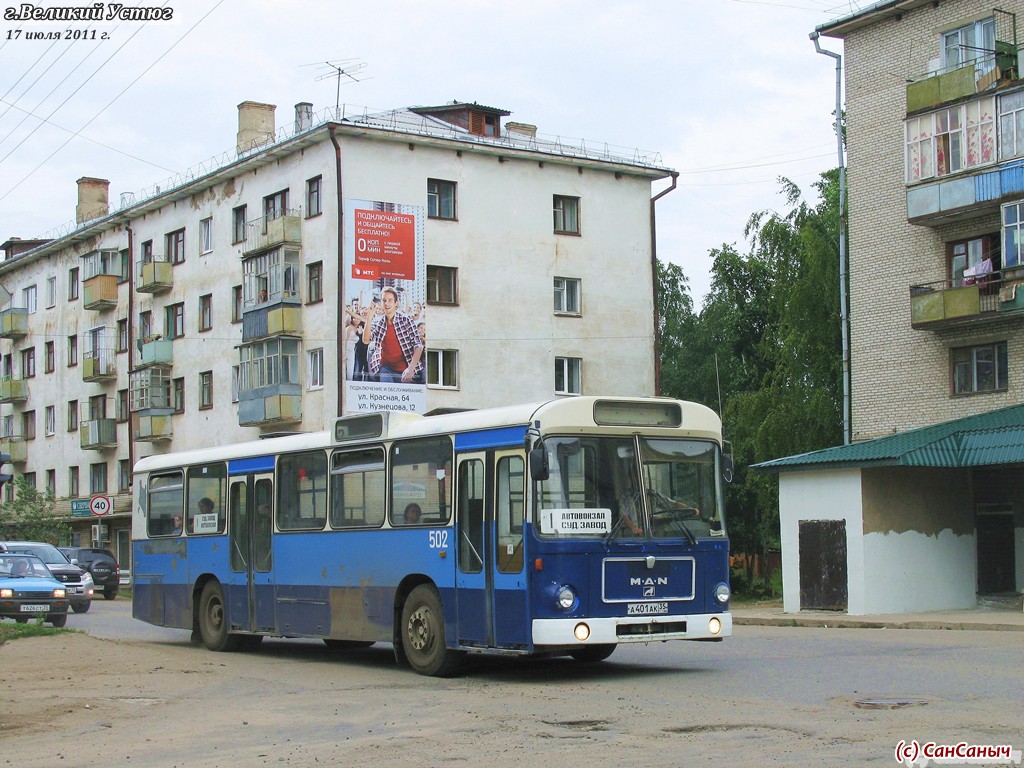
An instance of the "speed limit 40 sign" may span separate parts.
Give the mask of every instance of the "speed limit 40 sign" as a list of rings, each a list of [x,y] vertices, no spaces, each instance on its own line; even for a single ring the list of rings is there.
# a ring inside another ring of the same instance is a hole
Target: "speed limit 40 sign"
[[[95,496],[90,498],[89,505],[89,509],[92,515],[100,517],[108,515],[113,511],[114,505],[114,498],[111,496]]]

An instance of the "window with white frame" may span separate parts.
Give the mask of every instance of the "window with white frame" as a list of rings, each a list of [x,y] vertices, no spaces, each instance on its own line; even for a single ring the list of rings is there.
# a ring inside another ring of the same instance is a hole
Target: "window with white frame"
[[[307,388],[311,390],[316,389],[321,389],[324,384],[324,357],[322,348],[308,350],[307,357]]]
[[[35,284],[22,289],[22,306],[31,314],[37,312],[37,288]]]
[[[280,384],[299,384],[299,341],[292,339],[268,339],[268,340],[240,347],[240,372],[239,391],[247,391]]]
[[[579,215],[579,198],[557,195],[553,195],[553,210],[554,232],[561,234],[580,234]]]
[[[1000,96],[998,101],[999,119],[999,159],[1004,160],[1024,155],[1024,90],[1020,90]]]
[[[47,436],[51,436],[55,434],[56,430],[55,426],[56,422],[56,417],[55,406],[51,405],[45,407],[45,433]]]
[[[299,299],[298,291],[300,276],[299,252],[294,249],[279,248],[246,260],[243,264],[243,306],[248,308],[268,302],[275,302],[284,299]]]
[[[554,311],[558,313],[578,315],[581,313],[581,280],[574,278],[554,277]]]
[[[964,395],[1007,390],[1008,384],[1008,364],[1007,343],[1002,341],[996,343],[950,349],[952,378],[953,395]]]
[[[1024,201],[1002,205],[1002,230],[1003,248],[1002,259],[1004,268],[1024,265]]]
[[[57,295],[57,280],[56,276],[52,276],[47,279],[46,308],[51,308],[56,305]]]
[[[231,394],[231,399],[232,403],[239,403],[240,372],[240,365],[232,365]]]
[[[555,357],[555,393],[560,394],[581,394],[581,359],[569,357]]]
[[[213,248],[213,218],[209,217],[201,220],[200,225],[200,240],[201,254],[206,254],[212,252]]]
[[[106,249],[91,252],[82,257],[83,273],[83,279],[87,281],[97,276],[106,275],[119,277],[121,273],[121,257],[119,251]]]
[[[454,389],[458,389],[458,351],[447,349],[427,349],[427,387]]]
[[[995,124],[995,104],[993,96],[911,118],[905,122],[905,174],[907,183],[945,176],[966,169],[991,163],[996,160]]]
[[[950,71],[974,62],[978,76],[991,70],[995,64],[995,44],[996,26],[994,17],[988,17],[943,33],[942,38],[943,48],[942,52],[943,70]]]

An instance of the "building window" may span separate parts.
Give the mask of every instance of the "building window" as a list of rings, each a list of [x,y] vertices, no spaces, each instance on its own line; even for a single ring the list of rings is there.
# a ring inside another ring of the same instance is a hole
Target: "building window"
[[[458,388],[458,350],[427,349],[427,385],[432,388],[441,388],[454,389]]]
[[[284,189],[264,198],[264,230],[265,232],[266,222],[282,217],[286,214],[288,203],[288,189]]]
[[[79,468],[74,466],[69,467],[69,497],[76,497],[80,494],[79,472]]]
[[[78,430],[79,420],[79,400],[72,400],[67,403],[68,412],[67,429],[68,432],[74,432]]]
[[[240,391],[249,391],[263,387],[281,384],[300,384],[300,350],[299,341],[292,339],[270,339],[240,347]]]
[[[102,394],[89,397],[88,419],[93,421],[107,418],[107,398]]]
[[[316,303],[322,301],[323,297],[322,292],[322,262],[316,262],[306,266],[307,300],[308,304]]]
[[[22,290],[22,305],[30,315],[37,311],[37,289],[35,285],[31,285]]]
[[[130,255],[127,249],[120,250],[120,269],[117,281],[119,284],[127,282],[131,278],[130,263]]]
[[[560,394],[581,394],[581,358],[555,357],[555,393]]]
[[[126,459],[118,460],[118,488],[119,492],[125,492],[130,489],[132,481],[132,470],[130,461]]]
[[[184,303],[178,303],[167,306],[165,310],[165,331],[167,338],[174,339],[180,338],[184,336]]]
[[[306,216],[307,218],[319,215],[322,211],[321,204],[322,180],[322,176],[318,176],[306,181]]]
[[[241,285],[232,287],[232,323],[236,323],[241,322],[243,309],[243,289]]]
[[[561,234],[580,234],[579,217],[579,198],[555,195],[553,198],[554,232]]]
[[[90,490],[92,494],[102,494],[107,492],[107,466],[105,462],[95,463],[90,465]]]
[[[21,351],[21,368],[22,378],[26,379],[34,377],[36,372],[35,363],[35,349],[32,347]]]
[[[73,334],[68,337],[68,367],[75,367],[78,363],[78,339],[77,334]]]
[[[248,308],[269,302],[277,302],[283,299],[300,299],[298,289],[301,276],[299,250],[291,248],[278,248],[243,261],[243,306]]]
[[[246,239],[246,225],[247,206],[243,205],[234,208],[232,212],[232,232],[233,244],[240,243]]]
[[[998,235],[986,235],[981,237],[947,243],[947,251],[949,259],[949,270],[951,285],[955,287],[963,285],[966,272],[969,285],[972,275],[987,272],[998,272],[1001,268]]]
[[[213,218],[209,217],[201,220],[200,225],[200,254],[206,254],[212,252],[213,248]]]
[[[35,410],[27,411],[22,414],[22,436],[24,440],[33,440],[36,436],[36,427]]]
[[[316,389],[322,389],[324,382],[323,372],[324,370],[324,357],[322,348],[308,350],[307,357],[307,388],[311,390]]]
[[[47,341],[44,345],[44,365],[46,374],[55,371],[55,342],[51,341]]]
[[[120,389],[117,394],[116,409],[115,417],[118,422],[126,422],[129,418],[129,389]]]
[[[141,243],[140,249],[141,255],[141,260],[143,264],[149,264],[154,261],[153,246],[153,240],[148,240]]]
[[[51,436],[55,435],[56,429],[56,419],[55,406],[50,405],[45,407],[44,415],[45,427],[45,432],[46,436]]]
[[[199,409],[209,409],[213,407],[213,375],[212,371],[205,371],[199,373],[199,384],[200,398]]]
[[[433,265],[427,265],[427,302],[433,304],[443,304],[454,305],[458,303],[457,294],[457,268]]]
[[[45,490],[48,495],[52,496],[56,495],[56,469],[48,469],[46,472],[46,485]]]
[[[999,97],[999,159],[1004,160],[1024,155],[1024,91],[1016,91]]]
[[[69,270],[69,286],[68,301],[78,300],[80,291],[79,274],[79,267],[74,267]]]
[[[994,162],[996,158],[995,145],[994,97],[989,97],[908,119],[905,123],[905,155],[907,183],[948,175],[962,170]]]
[[[47,279],[46,299],[47,303],[47,308],[51,308],[56,305],[57,289],[56,281],[57,281],[56,276],[52,276]]]
[[[231,399],[232,403],[239,403],[240,365],[233,365],[232,368],[231,395]]]
[[[963,395],[1006,390],[1008,385],[1008,367],[1007,344],[1005,341],[971,347],[955,348],[951,350],[951,359],[953,395]]]
[[[976,68],[976,76],[990,71],[995,65],[995,42],[996,26],[994,17],[989,17],[942,34],[943,49],[943,67],[946,72],[957,69],[973,62]]]
[[[1014,267],[1024,264],[1024,202],[1018,202],[1002,206],[1003,267]]]
[[[139,328],[140,340],[144,343],[151,341],[154,334],[152,315],[152,311],[145,311],[139,313]]]
[[[177,378],[172,380],[172,395],[174,414],[182,414],[185,410],[185,382],[184,378]]]
[[[169,233],[165,236],[165,241],[167,260],[172,264],[177,264],[185,262],[185,228]]]
[[[128,322],[127,318],[117,320],[117,352],[122,353],[128,351]]]
[[[456,219],[456,182],[434,179],[427,179],[427,209],[429,218]]]
[[[579,315],[580,311],[581,282],[579,279],[554,277],[554,312],[559,313]]]
[[[212,327],[212,294],[208,294],[200,297],[199,302],[199,331],[201,332],[210,330]]]

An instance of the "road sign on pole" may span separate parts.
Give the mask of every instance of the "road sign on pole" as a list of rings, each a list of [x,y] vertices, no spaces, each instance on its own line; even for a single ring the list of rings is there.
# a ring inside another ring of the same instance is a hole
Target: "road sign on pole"
[[[92,496],[89,502],[89,508],[92,515],[99,517],[105,516],[113,511],[114,503],[114,498],[110,496]]]

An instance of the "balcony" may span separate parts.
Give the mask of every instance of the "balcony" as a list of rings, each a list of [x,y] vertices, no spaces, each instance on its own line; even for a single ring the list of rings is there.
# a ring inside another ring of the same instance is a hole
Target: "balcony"
[[[112,350],[99,350],[92,352],[86,352],[83,358],[83,382],[100,382],[117,380],[116,355]]]
[[[1017,46],[1010,42],[997,41],[994,53],[990,50],[985,56],[956,69],[938,72],[909,83],[906,89],[907,112],[912,113],[946,104],[987,90],[996,84],[1019,79]]]
[[[239,393],[239,426],[270,426],[302,422],[302,400],[300,387],[294,385],[278,385]]]
[[[28,312],[27,308],[15,307],[10,307],[0,312],[0,337],[13,339],[23,337],[27,334],[28,318]]]
[[[910,286],[912,328],[935,330],[1024,316],[1024,275],[1018,274],[1006,278],[996,272],[979,278],[974,284],[954,284],[947,280]]]
[[[85,450],[102,450],[117,447],[117,436],[116,421],[111,418],[99,418],[95,419],[83,420],[80,424],[80,447]]]
[[[0,452],[10,455],[10,463],[17,464],[24,464],[27,460],[27,442],[20,436],[12,436],[8,437],[0,438]]]
[[[83,305],[86,310],[104,311],[116,307],[118,299],[118,276],[109,274],[100,274],[83,281]]]
[[[26,380],[12,377],[4,377],[0,379],[0,403],[8,403],[21,402],[26,400],[28,396],[28,385]]]
[[[302,220],[300,211],[289,209],[285,214],[276,218],[262,218],[246,222],[246,237],[243,247],[243,258],[261,251],[268,250],[286,243],[297,245],[301,243],[301,230]]]
[[[132,429],[134,440],[141,442],[157,442],[169,440],[173,436],[172,419],[171,415],[146,415],[138,413],[132,415]]]
[[[301,305],[291,300],[286,300],[279,303],[258,306],[254,309],[246,309],[243,314],[242,342],[252,341],[271,336],[301,336],[302,329],[301,316]]]
[[[157,294],[170,290],[173,286],[173,267],[164,257],[158,258],[154,257],[151,261],[137,263],[137,291],[144,293]]]
[[[139,361],[138,368],[145,368],[155,366],[170,366],[173,362],[173,344],[171,340],[152,337],[141,339],[138,345],[139,353]]]

